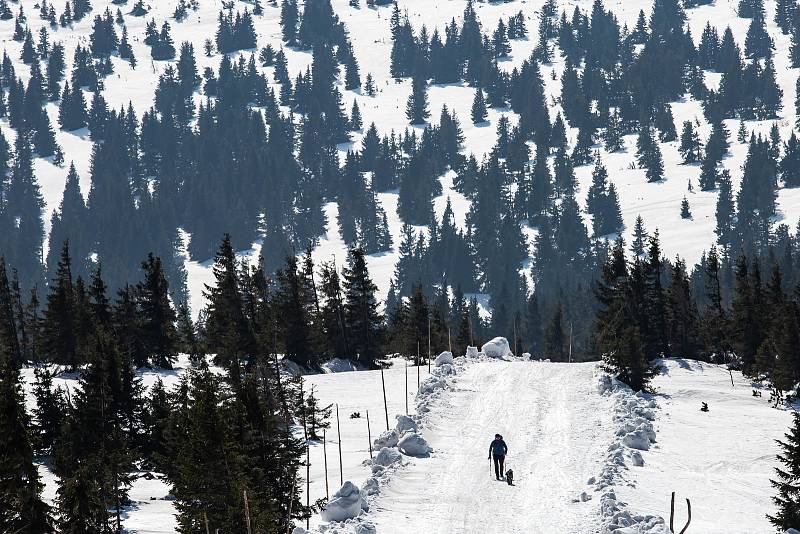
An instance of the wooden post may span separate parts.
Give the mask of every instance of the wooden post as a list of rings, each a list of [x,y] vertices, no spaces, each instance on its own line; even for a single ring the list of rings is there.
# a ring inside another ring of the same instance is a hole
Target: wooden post
[[[340,427],[339,408],[337,402],[336,407],[337,426],[338,448],[339,456],[340,478],[340,486],[343,485],[343,476],[342,455],[341,438]]]
[[[514,356],[518,356],[517,338],[516,321],[517,323],[516,315],[517,314],[515,314],[513,322],[514,343]]]
[[[288,514],[287,521],[288,525],[287,530],[287,534],[291,534],[292,528],[291,520],[292,514],[293,505],[294,497],[294,492],[296,488],[296,477],[292,482],[292,488],[290,494],[290,499],[288,509]]]
[[[203,515],[204,521],[206,534],[210,534],[209,524],[206,512],[204,510]]]
[[[452,355],[451,333],[451,330],[449,326],[448,327],[448,348]]]
[[[570,327],[569,348],[569,354],[568,359],[569,363],[571,363],[572,357],[572,347],[573,329],[573,325],[571,321],[570,323]]]
[[[735,387],[731,369],[729,369],[729,371],[731,382],[732,388],[734,388]]]
[[[383,365],[380,366],[382,386],[384,406],[385,411],[386,429],[388,432],[389,428],[388,409],[386,396],[386,392]]]
[[[373,453],[371,435],[369,412],[367,409],[366,411],[367,426],[368,432],[368,437],[369,447],[370,459],[374,458],[373,457]]]
[[[408,362],[406,359],[405,364],[405,414],[408,414]]]
[[[244,489],[243,494],[245,514],[247,534],[252,534],[251,525],[249,506],[246,489]]]
[[[323,427],[323,443],[324,465],[325,478],[326,500],[330,499],[329,498],[329,490],[328,467],[326,446],[326,431]]]
[[[428,371],[430,375],[431,369],[431,325],[430,314],[428,317]]]
[[[310,452],[309,447],[308,440],[306,440],[306,505],[308,509],[310,506]],[[306,530],[310,529],[310,517],[306,517]]]
[[[420,382],[420,369],[421,365],[420,358],[420,351],[419,342],[418,340],[417,361],[417,386],[419,390]]]

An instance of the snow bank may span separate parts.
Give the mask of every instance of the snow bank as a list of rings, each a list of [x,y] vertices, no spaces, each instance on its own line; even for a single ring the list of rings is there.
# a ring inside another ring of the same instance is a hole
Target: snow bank
[[[372,460],[372,464],[384,467],[387,467],[402,461],[402,457],[396,448],[392,447],[383,447]]]
[[[366,508],[366,503],[363,498],[360,490],[350,481],[346,481],[340,490],[337,491],[332,498],[321,512],[321,516],[324,521],[342,521],[355,518],[361,514],[362,510]]]
[[[513,354],[510,349],[509,343],[507,339],[503,337],[497,337],[482,345],[481,352],[489,358],[501,359],[513,356]]]
[[[453,357],[452,353],[448,351],[444,351],[436,357],[434,363],[436,367],[440,367],[446,364],[453,365]]]
[[[644,459],[640,451],[647,451],[656,440],[656,433],[653,426],[657,406],[655,401],[640,393],[635,393],[627,386],[602,373],[598,378],[596,386],[599,394],[612,397],[614,409],[613,421],[616,426],[615,438],[609,446],[605,462],[600,475],[589,480],[587,484],[595,486],[596,491],[602,491],[600,508],[603,534],[670,534],[663,518],[659,516],[633,514],[627,508],[627,504],[617,498],[614,487],[621,480],[621,472],[629,466],[640,467],[644,465]]]
[[[399,439],[399,435],[396,430],[392,429],[384,432],[377,437],[373,442],[374,448],[379,450],[388,447],[395,447],[397,444]]]
[[[397,421],[396,425],[395,430],[398,436],[402,436],[407,432],[418,432],[418,426],[416,422],[410,417],[406,415],[397,415],[396,417]]]
[[[422,457],[429,455],[431,449],[425,439],[420,434],[410,431],[403,435],[398,444],[400,451],[409,456]]]
[[[325,373],[333,373],[348,372],[360,370],[353,362],[347,359],[339,358],[334,358],[322,364],[322,368]]]

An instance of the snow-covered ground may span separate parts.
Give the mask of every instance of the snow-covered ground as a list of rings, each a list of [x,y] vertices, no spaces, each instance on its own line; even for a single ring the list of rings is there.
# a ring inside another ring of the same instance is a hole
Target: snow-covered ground
[[[685,498],[691,499],[693,517],[689,532],[713,534],[717,533],[762,534],[774,531],[764,515],[775,510],[770,499],[774,492],[769,481],[775,474],[777,448],[776,439],[782,439],[791,422],[791,412],[770,407],[767,390],[762,397],[752,397],[753,385],[739,373],[733,371],[734,387],[730,375],[724,366],[684,360],[664,360],[665,372],[655,380],[660,408],[657,412],[657,445],[642,454],[645,466],[632,468],[630,472],[637,481],[632,485],[621,484],[617,488],[618,497],[629,503],[630,509],[647,514],[668,514],[671,491],[676,491],[676,524],[684,524],[686,511]],[[709,412],[700,412],[701,402],[708,403]]]

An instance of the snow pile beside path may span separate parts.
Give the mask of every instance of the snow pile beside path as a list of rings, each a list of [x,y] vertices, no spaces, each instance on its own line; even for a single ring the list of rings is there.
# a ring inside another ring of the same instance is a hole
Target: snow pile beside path
[[[348,359],[338,358],[334,358],[322,364],[322,370],[326,373],[335,373],[356,371],[361,370],[361,368]]]
[[[416,457],[423,457],[428,456],[431,451],[431,449],[426,440],[419,434],[415,432],[408,432],[399,440],[398,447],[401,452],[406,455]]]
[[[346,481],[342,487],[327,504],[321,512],[322,519],[330,522],[334,521],[339,522],[358,517],[362,511],[369,509],[363,497],[361,491],[351,481]]]
[[[633,514],[627,508],[627,504],[617,498],[613,487],[622,479],[622,472],[630,467],[640,467],[644,465],[644,459],[639,451],[647,451],[656,440],[656,434],[652,423],[655,419],[656,402],[643,394],[634,392],[627,386],[605,374],[601,374],[598,378],[597,388],[600,394],[610,396],[614,402],[614,412],[613,421],[617,428],[615,438],[609,446],[606,460],[600,475],[589,480],[589,484],[595,486],[596,491],[603,491],[599,501],[603,528],[602,534],[670,534],[663,518],[659,516]]]
[[[481,352],[489,358],[502,359],[513,357],[513,353],[511,352],[508,340],[503,337],[497,337],[482,345]]]
[[[434,363],[436,367],[440,367],[446,364],[451,365],[453,364],[453,357],[452,353],[448,351],[444,351],[436,357]]]

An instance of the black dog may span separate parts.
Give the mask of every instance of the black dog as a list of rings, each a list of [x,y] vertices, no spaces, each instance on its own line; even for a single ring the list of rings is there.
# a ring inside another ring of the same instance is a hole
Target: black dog
[[[510,485],[513,485],[513,480],[514,474],[512,469],[509,469],[505,474],[507,483]]]

